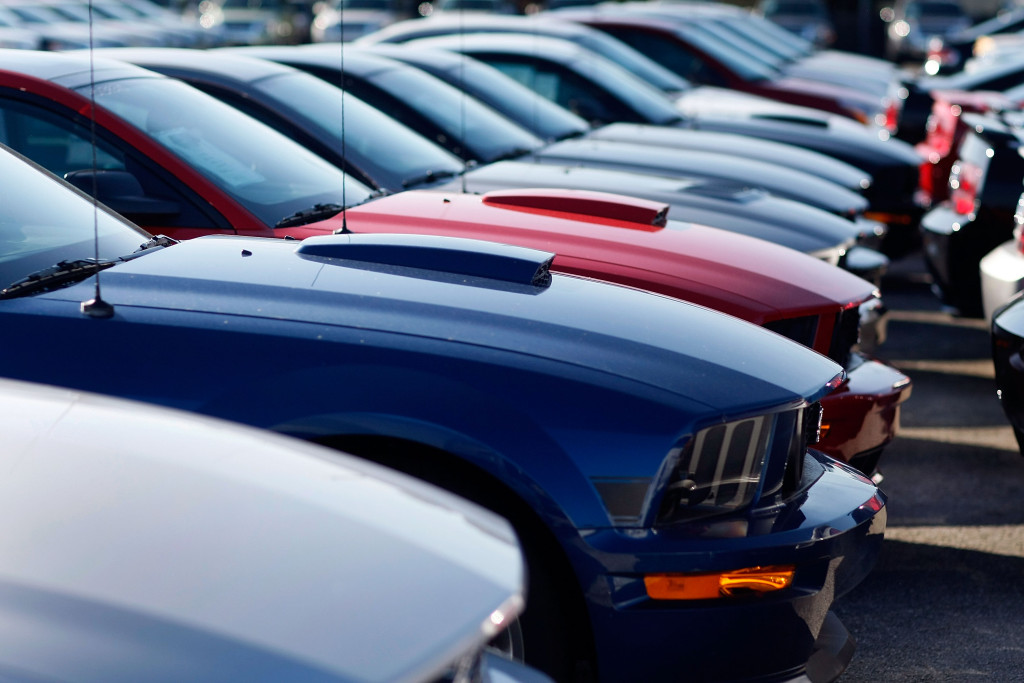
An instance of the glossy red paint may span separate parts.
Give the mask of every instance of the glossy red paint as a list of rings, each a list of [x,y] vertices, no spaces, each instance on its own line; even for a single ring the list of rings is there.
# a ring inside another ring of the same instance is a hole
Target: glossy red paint
[[[800,252],[743,235],[689,223],[674,223],[667,228],[585,214],[584,197],[633,203],[635,199],[602,193],[565,190],[522,190],[515,193],[524,197],[567,198],[581,213],[556,215],[538,210],[523,212],[492,201],[492,193],[479,196],[425,190],[395,194],[348,210],[346,227],[353,232],[378,232],[440,234],[511,243],[555,252],[554,270],[611,281],[691,301],[759,324],[790,317],[827,314],[834,317],[850,302],[860,303],[874,297],[874,286],[863,279]],[[820,329],[814,348],[826,351],[833,329]],[[513,193],[496,193],[507,203]]]
[[[1000,92],[984,91],[938,91],[931,92],[933,100],[932,110],[927,122],[926,139],[914,146],[922,157],[919,186],[923,200],[928,204],[937,204],[950,196],[949,178],[952,167],[956,160],[960,143],[967,129],[961,118],[963,113],[980,112],[999,110],[1019,109],[1024,103],[1015,101]]]

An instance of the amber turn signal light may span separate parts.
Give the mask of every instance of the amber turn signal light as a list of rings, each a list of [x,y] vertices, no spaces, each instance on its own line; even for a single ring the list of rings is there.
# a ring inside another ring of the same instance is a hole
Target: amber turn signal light
[[[710,599],[764,593],[782,589],[791,585],[796,568],[791,565],[746,568],[724,572],[685,574],[654,574],[645,576],[644,580],[648,596],[657,600],[691,600]]]

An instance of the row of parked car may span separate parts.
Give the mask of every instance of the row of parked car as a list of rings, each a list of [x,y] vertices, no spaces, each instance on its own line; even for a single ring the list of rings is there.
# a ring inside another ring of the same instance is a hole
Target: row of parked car
[[[9,189],[0,228],[0,318],[5,321],[0,370],[17,405],[9,430],[26,429],[10,466],[36,478],[11,483],[39,526],[9,529],[6,576],[20,638],[0,644],[0,665],[43,679],[170,677],[347,680],[677,680],[835,680],[853,656],[854,640],[829,608],[868,574],[879,551],[887,516],[879,466],[911,390],[910,378],[870,354],[886,335],[880,282],[889,261],[919,248],[921,219],[934,203],[920,191],[921,156],[908,139],[909,74],[875,59],[809,49],[753,15],[715,6],[665,3],[568,10],[528,17],[433,17],[400,23],[349,44],[191,49],[154,47],[0,51],[0,161]],[[738,45],[776,61],[744,76]],[[87,627],[110,656],[103,661],[75,639]],[[162,411],[95,398],[94,394],[154,404]],[[37,494],[58,471],[65,487]],[[52,466],[38,454],[56,436]],[[86,458],[65,463],[69,442]],[[56,394],[22,382],[63,386]],[[41,494],[67,505],[38,506]]]

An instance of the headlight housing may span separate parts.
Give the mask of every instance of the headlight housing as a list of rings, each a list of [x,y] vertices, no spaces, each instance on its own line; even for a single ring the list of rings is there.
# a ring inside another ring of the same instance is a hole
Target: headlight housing
[[[797,409],[756,416],[711,426],[700,430],[671,454],[672,468],[662,499],[658,516],[658,524],[669,524],[736,512],[759,501],[783,499],[797,490],[803,475],[803,460],[807,447],[818,441],[822,410],[818,402]]]

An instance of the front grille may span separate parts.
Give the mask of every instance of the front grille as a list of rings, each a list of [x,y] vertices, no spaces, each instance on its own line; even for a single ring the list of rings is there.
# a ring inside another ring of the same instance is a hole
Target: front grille
[[[771,321],[764,323],[764,327],[803,345],[813,349],[818,327],[818,316],[810,315]]]
[[[845,368],[849,365],[851,353],[859,341],[860,319],[860,306],[852,306],[845,309],[837,315],[829,350],[828,357]]]

